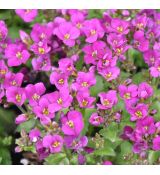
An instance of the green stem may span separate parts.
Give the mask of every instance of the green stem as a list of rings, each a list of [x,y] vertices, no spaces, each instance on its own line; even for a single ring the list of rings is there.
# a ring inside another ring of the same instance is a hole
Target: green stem
[[[25,114],[26,114],[26,112],[21,106],[17,106],[20,111]]]

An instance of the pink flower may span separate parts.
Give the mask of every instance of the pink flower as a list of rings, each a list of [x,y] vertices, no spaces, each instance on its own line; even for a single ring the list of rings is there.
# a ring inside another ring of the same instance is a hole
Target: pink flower
[[[39,41],[41,42],[35,43],[31,46],[31,50],[37,55],[42,56],[46,55],[51,49],[52,48],[48,46],[47,42],[43,42]]]
[[[150,70],[149,68],[151,76],[156,78],[160,76],[160,60],[158,60],[160,59],[156,60],[154,66],[150,67]]]
[[[63,22],[65,23],[61,23],[54,31],[54,34],[58,36],[57,37],[63,41],[64,43],[65,44],[70,47],[73,47],[75,44],[75,40],[79,37],[80,33],[78,29],[75,27],[69,22]]]
[[[88,91],[83,92],[82,90],[82,92],[78,92],[76,97],[79,104],[81,108],[93,108],[94,107],[93,102],[97,99],[94,97],[90,97],[90,95]]]
[[[112,162],[107,160],[103,162],[103,165],[112,165]]]
[[[18,115],[15,120],[16,125],[17,124],[20,124],[26,121],[27,121],[27,117],[26,114],[20,114],[22,115]]]
[[[59,90],[63,88],[67,89],[68,87],[68,77],[63,73],[59,73],[55,71],[50,75],[50,80],[51,84],[53,84],[58,88],[56,89],[60,89]]]
[[[66,108],[70,106],[72,102],[73,98],[72,97],[69,93],[67,89],[64,90],[64,89],[60,91],[56,91],[50,94],[49,94],[48,98],[50,99],[50,103],[51,103],[49,106],[49,111],[54,112],[56,112],[64,108]]]
[[[39,71],[49,71],[51,68],[51,61],[49,55],[45,55],[41,56],[37,58],[33,58],[32,61],[32,65],[34,70]]]
[[[136,31],[134,34],[134,44],[137,49],[142,52],[144,52],[148,50],[149,48],[149,42],[146,38],[145,40],[144,33],[145,32],[140,31]]]
[[[29,104],[32,106],[33,106],[37,105],[40,99],[41,95],[43,95],[45,93],[46,89],[43,83],[37,83],[34,85],[30,84],[25,87],[26,95],[29,100]]]
[[[8,72],[8,68],[5,64],[4,60],[0,60],[0,78],[4,78],[7,72]]]
[[[119,85],[118,90],[119,88],[120,97],[126,101],[126,102],[129,101],[135,101],[137,98],[138,90],[137,92],[138,88],[137,85],[132,84],[128,86],[128,87],[124,85]]]
[[[128,34],[129,30],[128,28],[129,26],[129,22],[118,18],[113,18],[111,21],[111,31],[112,31],[119,34]]]
[[[160,151],[160,136],[158,136],[154,138],[153,141],[153,145],[152,149],[156,151]]]
[[[86,37],[86,42],[91,43],[95,42],[96,41],[104,36],[104,30],[101,25],[98,19],[94,18],[96,19],[87,20],[84,22],[84,26],[83,29],[82,29],[87,38]]]
[[[6,39],[8,32],[7,26],[6,25],[4,21],[0,20],[0,41],[4,41]]]
[[[143,103],[139,103],[136,107],[129,107],[129,109],[127,109],[129,113],[131,116],[131,121],[134,121],[142,119],[146,117],[147,117],[148,113],[148,106],[147,105]]]
[[[62,125],[62,130],[66,136],[67,135],[78,136],[81,132],[84,127],[84,124],[82,114],[78,111],[69,111],[65,117],[64,115],[61,119]]]
[[[19,106],[22,106],[26,99],[26,97],[25,90],[23,88],[17,87],[9,87],[6,91],[6,93],[7,101],[15,104]]]
[[[38,14],[38,10],[34,9],[33,10],[31,9],[16,9],[15,11],[18,16],[22,18],[25,22],[29,22],[33,21]]]
[[[11,72],[8,72],[5,77],[4,83],[3,84],[4,88],[7,88],[11,86],[16,86],[20,87],[22,83],[24,75],[21,73],[17,73],[15,74]]]
[[[35,129],[30,130],[29,135],[30,140],[33,142],[37,142],[40,136],[41,135],[40,130],[39,131],[36,127]]]
[[[83,22],[85,21],[85,17],[83,13],[78,11],[78,12],[72,14],[71,16],[71,20],[73,24],[74,25],[79,29],[81,30],[83,26]]]
[[[63,138],[59,135],[46,135],[43,139],[43,145],[46,149],[47,147],[51,153],[56,153],[61,152],[63,144]]]
[[[81,90],[86,90],[92,86],[96,84],[96,80],[95,76],[93,72],[86,72],[88,73],[84,72],[78,72],[78,77],[77,75],[76,83],[72,84],[73,89],[77,91],[78,89],[78,91]]]
[[[152,96],[153,94],[153,90],[152,86],[151,86],[147,83],[145,82],[143,82],[139,84],[138,91],[138,96],[141,98],[146,99]]]
[[[89,123],[94,126],[98,126],[102,124],[103,122],[104,124],[104,118],[100,116],[99,116],[96,112],[92,114],[89,119]]]
[[[105,50],[106,45],[105,42],[101,41],[96,41],[91,45],[86,45],[83,49],[84,54],[85,52],[84,59],[85,63],[88,64],[92,64],[96,65],[96,62],[103,57],[106,52],[106,48]]]
[[[110,81],[115,79],[119,76],[120,72],[120,69],[117,67],[110,67],[106,68],[101,70],[100,69],[98,73],[103,76],[106,80],[106,81]]]
[[[101,109],[106,110],[110,109],[117,104],[118,100],[116,93],[116,91],[114,90],[109,90],[107,93],[103,92],[99,93],[98,95],[100,98],[101,104],[97,104],[98,108]]]
[[[8,60],[8,66],[10,67],[14,66],[18,66],[22,64],[22,63],[26,63],[30,56],[30,54],[27,50],[23,44],[9,44],[7,48],[5,50],[5,56]]]

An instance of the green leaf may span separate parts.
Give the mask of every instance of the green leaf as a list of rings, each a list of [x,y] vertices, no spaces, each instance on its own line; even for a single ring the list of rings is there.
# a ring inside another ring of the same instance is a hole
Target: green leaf
[[[104,90],[104,86],[103,79],[102,77],[97,75],[96,78],[96,85],[92,86],[90,89],[91,96],[97,96],[98,93]]]
[[[118,127],[117,123],[111,123],[108,127],[101,130],[100,129],[100,134],[105,138],[111,140],[109,141],[114,142],[118,139],[119,141],[119,138],[117,136],[118,131]]]
[[[16,130],[18,132],[19,132],[23,129],[27,132],[29,132],[34,126],[36,122],[36,120],[34,119],[30,119],[30,120],[23,123],[19,125],[18,126]]]
[[[151,151],[153,150],[149,151],[148,156],[149,165],[150,164],[156,164],[156,162],[160,156],[160,151]]]
[[[62,161],[66,158],[66,154],[62,153],[56,153],[58,154],[54,154],[48,155],[50,156],[45,159],[45,163],[43,164],[48,165],[57,165],[61,164]]]
[[[0,148],[0,160],[1,158],[0,164],[3,165],[11,165],[11,156],[9,150],[6,148]]]
[[[94,154],[100,156],[115,156],[116,155],[114,149],[112,147],[106,146],[105,147],[94,151]]]

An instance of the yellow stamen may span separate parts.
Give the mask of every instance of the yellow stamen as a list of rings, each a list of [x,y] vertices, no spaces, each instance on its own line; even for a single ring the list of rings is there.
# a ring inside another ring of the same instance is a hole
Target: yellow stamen
[[[124,98],[126,99],[130,99],[131,98],[130,94],[131,95],[130,93],[126,93],[125,95],[124,93]]]
[[[40,54],[44,54],[45,53],[45,49],[40,47],[39,46],[38,51]]]
[[[46,108],[44,108],[42,112],[43,112],[44,115],[48,115],[49,113],[48,109]]]
[[[112,75],[112,73],[110,72],[105,75],[106,79],[110,78]]]
[[[77,25],[77,29],[78,27],[79,29],[83,26],[82,25],[81,23],[77,23],[76,27]]]
[[[84,87],[87,87],[88,85],[88,83],[87,82],[83,82],[81,85]]]
[[[22,97],[20,96],[22,95],[18,94],[16,96],[16,101],[19,102],[20,102]]]
[[[22,56],[21,52],[17,52],[16,55],[17,58],[21,59],[22,57]]]
[[[5,75],[6,74],[6,70],[2,69],[1,68],[0,73],[1,75]]]
[[[158,65],[157,70],[160,71],[160,66],[159,67]]]
[[[91,35],[95,35],[96,34],[96,30],[92,29],[90,31]]]
[[[63,101],[60,97],[57,101],[58,104],[62,105]]]
[[[69,120],[67,123],[70,128],[74,128],[74,124],[73,121]]]
[[[117,26],[117,31],[121,33],[123,32],[123,28],[124,27],[120,26],[118,28]]]
[[[142,112],[141,111],[137,111],[136,113],[135,111],[135,115],[140,118],[142,117]]]
[[[55,148],[59,146],[60,144],[60,142],[56,141],[55,141],[52,146]]]
[[[104,106],[108,106],[110,103],[108,99],[104,99],[103,104]]]
[[[87,106],[88,103],[89,102],[83,99],[82,102],[82,106]]]
[[[97,56],[97,50],[96,50],[92,52],[92,57],[96,58]]]
[[[69,35],[68,33],[64,35],[64,39],[67,40],[70,38],[70,33]]]
[[[59,79],[58,82],[60,84],[64,84],[64,80],[63,79]]]
[[[15,80],[14,80],[10,83],[14,86],[17,85],[17,84]]]
[[[35,93],[32,97],[34,99],[32,100],[37,100],[41,97],[39,95]]]

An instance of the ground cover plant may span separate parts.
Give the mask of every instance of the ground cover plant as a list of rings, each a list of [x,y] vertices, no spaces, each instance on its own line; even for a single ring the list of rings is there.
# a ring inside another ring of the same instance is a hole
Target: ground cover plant
[[[0,13],[0,164],[37,164],[94,165],[101,164],[105,165],[142,164],[160,164],[160,12],[157,10],[78,10],[74,9],[66,10],[30,10],[19,9],[15,10],[1,10]]]

